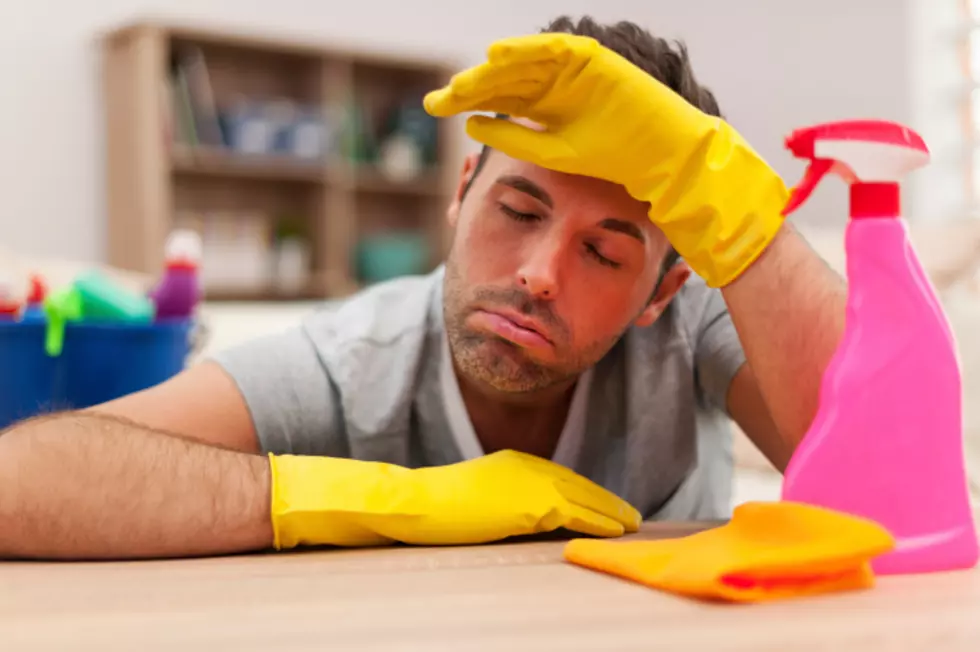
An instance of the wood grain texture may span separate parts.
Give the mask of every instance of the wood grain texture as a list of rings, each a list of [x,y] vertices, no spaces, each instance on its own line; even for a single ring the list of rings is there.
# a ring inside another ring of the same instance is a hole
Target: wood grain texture
[[[342,551],[330,550],[171,561],[111,563],[0,563],[0,642],[9,650],[235,650],[466,650],[724,650],[977,650],[980,633],[980,570],[880,579],[874,589],[761,605],[710,604],[670,595],[568,564],[561,560],[562,540],[456,548],[396,548]],[[703,524],[646,524],[637,538],[663,538],[693,533]]]

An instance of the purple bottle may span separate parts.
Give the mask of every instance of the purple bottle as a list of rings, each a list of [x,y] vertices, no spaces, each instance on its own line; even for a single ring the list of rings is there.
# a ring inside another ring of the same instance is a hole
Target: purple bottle
[[[200,237],[196,232],[188,230],[175,230],[168,238],[165,251],[165,271],[158,285],[149,293],[149,297],[156,305],[156,321],[191,319],[201,296],[198,272],[202,247]]]

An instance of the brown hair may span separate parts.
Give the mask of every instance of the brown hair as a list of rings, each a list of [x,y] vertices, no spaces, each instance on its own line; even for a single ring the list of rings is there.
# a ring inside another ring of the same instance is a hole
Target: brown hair
[[[691,66],[686,47],[682,42],[676,40],[673,44],[662,38],[653,36],[650,32],[631,22],[623,21],[605,25],[597,23],[592,17],[585,16],[576,21],[567,16],[559,16],[542,29],[539,33],[563,33],[593,38],[603,46],[615,52],[671,89],[692,105],[708,115],[722,117],[717,101],[711,91],[698,83]],[[680,259],[672,247],[664,257],[654,296],[666,272]],[[488,157],[489,148],[484,145],[469,183],[476,177]],[[463,193],[470,189],[468,184]]]

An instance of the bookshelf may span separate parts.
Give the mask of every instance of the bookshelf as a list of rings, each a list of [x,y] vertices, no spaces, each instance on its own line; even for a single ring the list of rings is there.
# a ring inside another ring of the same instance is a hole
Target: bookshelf
[[[452,62],[419,59],[149,21],[125,26],[102,36],[108,264],[153,275],[162,270],[165,238],[174,228],[191,228],[201,234],[204,252],[202,272],[206,300],[290,300],[340,297],[387,277],[429,271],[443,260],[448,244],[444,213],[455,189],[462,154],[454,121],[432,119],[420,106],[424,93],[445,83],[456,69]]]

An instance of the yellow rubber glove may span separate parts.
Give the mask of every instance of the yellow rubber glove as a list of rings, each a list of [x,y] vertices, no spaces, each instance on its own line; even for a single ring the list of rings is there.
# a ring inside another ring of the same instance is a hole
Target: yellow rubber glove
[[[488,61],[455,75],[447,86],[427,94],[423,105],[432,116],[443,117],[469,111],[496,112],[529,119],[545,129],[540,131],[506,120],[476,115],[467,119],[467,133],[474,139],[516,158],[558,171],[601,178],[621,185],[636,199],[650,203],[650,216],[685,260],[710,286],[721,287],[735,279],[760,255],[779,230],[789,193],[780,178],[730,125],[697,109],[663,84],[590,37],[551,33],[502,39],[488,48]]]
[[[369,546],[395,542],[430,545],[486,543],[512,536],[538,533],[563,528],[592,536],[613,537],[637,530],[642,517],[632,506],[603,488],[568,469],[544,459],[512,451],[503,451],[457,464],[413,470],[396,465],[326,457],[269,455],[272,478],[271,513],[276,549],[307,545]]]
[[[699,598],[746,602],[773,600],[830,592],[868,588],[875,582],[869,560],[894,548],[895,542],[890,533],[873,522],[827,509],[790,502],[750,502],[737,507],[730,522],[724,526],[671,540],[614,542],[575,539],[566,545],[564,556],[570,562],[632,580],[654,588]]]

